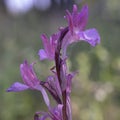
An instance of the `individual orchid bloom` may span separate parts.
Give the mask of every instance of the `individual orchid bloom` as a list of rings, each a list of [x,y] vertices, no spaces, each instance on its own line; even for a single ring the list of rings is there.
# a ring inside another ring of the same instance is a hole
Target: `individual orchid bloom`
[[[69,31],[66,35],[63,41],[62,47],[63,49],[63,56],[67,55],[66,54],[66,50],[68,45],[74,42],[83,41],[88,42],[91,46],[95,46],[100,43],[100,37],[98,31],[94,28],[86,30],[84,30],[86,26],[88,19],[88,7],[87,5],[83,6],[82,10],[80,11],[82,12],[78,12],[77,7],[75,4],[73,7],[73,12],[71,13],[67,10],[66,18],[67,18],[68,23]]]
[[[20,70],[21,74],[24,84],[17,82],[12,85],[8,90],[10,93],[11,91],[16,92],[21,91],[29,88],[32,89],[36,89],[36,85],[37,87],[40,83],[40,82],[37,77],[33,69],[33,67],[34,63],[33,63],[29,65],[27,61],[24,61],[24,63],[20,65]]]
[[[50,104],[49,99],[47,94],[45,90],[40,84],[40,82],[37,77],[33,69],[33,67],[34,63],[33,63],[29,65],[27,61],[24,61],[24,63],[20,65],[20,70],[21,74],[24,84],[22,83],[16,82],[7,89],[7,92],[18,92],[23,91],[29,89],[34,89],[40,91],[41,91],[42,94],[46,104],[48,107]]]
[[[43,34],[42,36],[41,34],[41,38],[44,46],[44,49],[40,49],[38,53],[38,54],[40,58],[40,60],[49,59],[50,60],[54,60],[55,52],[56,43],[57,43],[58,34],[53,34],[50,38],[49,40],[45,34]]]
[[[57,106],[53,108],[49,108],[49,112],[36,112],[36,114],[34,116],[34,120],[49,120],[47,119],[52,120],[63,120],[62,110],[63,106],[62,104],[58,104]]]

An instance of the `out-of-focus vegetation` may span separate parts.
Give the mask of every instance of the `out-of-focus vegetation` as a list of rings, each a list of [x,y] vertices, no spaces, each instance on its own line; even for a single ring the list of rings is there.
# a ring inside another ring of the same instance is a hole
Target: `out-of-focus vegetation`
[[[78,3],[80,9],[83,3],[88,3],[89,7],[89,20],[87,28],[91,28],[93,27],[97,28],[100,34],[101,38],[101,44],[94,48],[90,47],[87,43],[81,42],[80,43],[71,45],[68,50],[69,64],[71,71],[78,70],[79,74],[75,78],[73,81],[72,97],[73,120],[120,120],[120,56],[119,52],[120,48],[120,9],[119,0],[84,0],[81,2],[78,0],[75,2]],[[65,14],[65,10],[68,6],[71,10],[73,2],[69,3],[62,6],[55,4],[47,11],[42,12],[34,10],[32,10],[26,14],[18,16],[10,16],[1,4],[0,9],[0,120],[30,120],[33,116],[36,111],[41,110],[46,110],[46,106],[44,106],[44,103],[40,93],[35,91],[28,91],[17,93],[6,93],[6,89],[15,81],[22,81],[19,71],[19,66],[26,58],[30,63],[36,61],[35,69],[37,74],[41,80],[45,80],[48,74],[52,74],[49,71],[52,65],[52,63],[45,61],[43,62],[39,61],[39,58],[37,54],[38,50],[43,47],[42,46],[40,35],[45,32],[48,36],[53,33],[61,26],[66,26],[66,21],[62,18]]]

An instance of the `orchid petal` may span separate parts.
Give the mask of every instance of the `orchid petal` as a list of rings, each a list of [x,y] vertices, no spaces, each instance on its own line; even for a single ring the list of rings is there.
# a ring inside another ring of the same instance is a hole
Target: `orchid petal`
[[[42,34],[41,37],[44,47],[45,50],[48,55],[50,48],[50,42],[46,35],[44,34]]]
[[[75,29],[79,30],[79,31],[84,29],[87,23],[88,19],[88,6],[86,5],[84,5],[81,11],[82,12],[78,12],[77,7],[76,5],[73,5],[73,10],[72,15],[67,9],[66,16],[68,22],[69,28],[70,32],[71,30],[72,35]]]
[[[33,65],[35,65],[33,63],[29,65],[27,61],[24,61],[24,63],[20,65],[20,69],[21,75],[23,79],[23,82],[32,89],[34,89],[35,86],[39,84],[40,81],[38,79],[33,69]]]
[[[71,34],[73,34],[73,26],[74,28],[72,17],[71,13],[67,10],[66,13],[67,13],[66,17],[68,21],[69,27],[70,32],[71,30]]]
[[[17,82],[14,83],[14,84],[10,86],[7,90],[7,92],[18,92],[23,91],[29,88],[27,85]]]
[[[75,27],[79,27],[79,30],[83,30],[86,26],[88,19],[88,6],[86,5],[85,4],[82,8],[80,13],[78,13],[77,20],[74,22],[78,22],[76,24],[77,26]]]
[[[100,38],[99,34],[96,29],[92,28],[94,29],[89,29],[85,31],[84,30],[80,36],[79,35],[80,39],[81,39],[87,42],[92,46],[95,46],[100,43]]]

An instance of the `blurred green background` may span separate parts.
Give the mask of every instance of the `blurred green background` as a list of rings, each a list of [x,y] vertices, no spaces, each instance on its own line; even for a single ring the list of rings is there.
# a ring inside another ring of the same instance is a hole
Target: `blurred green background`
[[[43,11],[33,8],[28,12],[24,14],[12,14],[7,10],[3,1],[1,0],[0,5],[0,120],[29,120],[33,119],[33,116],[36,111],[47,110],[40,92],[30,90],[18,93],[6,93],[6,89],[14,82],[17,81],[22,82],[19,70],[19,65],[26,59],[30,62],[36,61],[35,69],[38,76],[41,80],[45,80],[47,76],[51,74],[49,70],[53,64],[47,61],[39,62],[38,50],[42,47],[42,43],[40,37],[41,33],[45,33],[49,36],[53,33],[57,31],[60,26],[66,26],[67,24],[66,20],[62,17],[65,15],[65,10],[67,9],[71,10],[74,3],[78,4],[80,10],[82,5],[86,2],[89,6],[89,20],[87,28],[97,28],[100,34],[101,38],[101,44],[94,48],[86,43],[82,42],[75,44],[71,45],[68,50],[69,62],[68,60],[69,66],[71,71],[78,70],[79,74],[75,77],[73,81],[72,94],[71,96],[72,102],[73,120],[120,120],[120,39],[120,1],[118,0],[69,0],[66,2],[62,1],[61,4],[57,4],[54,0],[49,8],[49,9]]]

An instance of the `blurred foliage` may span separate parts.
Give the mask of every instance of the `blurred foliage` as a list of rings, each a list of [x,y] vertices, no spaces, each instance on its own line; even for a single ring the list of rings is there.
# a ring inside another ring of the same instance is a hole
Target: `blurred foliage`
[[[78,73],[73,81],[72,102],[73,116],[73,120],[120,120],[120,113],[119,115],[120,107],[120,57],[119,53],[120,37],[119,30],[120,32],[120,13],[119,0],[95,0],[91,1],[87,0],[83,0],[79,5],[80,7],[85,2],[89,4],[89,22],[87,28],[91,28],[93,27],[97,28],[100,33],[101,37],[101,44],[94,48],[90,47],[87,43],[82,42],[75,44],[71,45],[68,50],[68,55],[70,58],[68,62],[71,71],[78,70],[79,74]],[[41,110],[46,110],[46,107],[40,93],[31,90],[19,93],[6,93],[5,90],[15,81],[22,81],[19,71],[19,66],[26,58],[30,63],[36,61],[35,69],[37,74],[41,80],[45,80],[48,74],[52,74],[48,71],[52,66],[53,63],[47,62],[49,61],[40,62],[37,53],[42,46],[40,38],[40,34],[45,33],[49,36],[51,34],[57,31],[58,27],[66,25],[66,21],[63,19],[64,13],[65,8],[58,7],[52,8],[49,11],[43,12],[33,10],[25,15],[23,16],[11,16],[4,11],[0,9],[0,73],[0,120],[30,120],[33,116],[36,111]],[[70,3],[69,8],[73,7]],[[80,3],[78,0],[76,0],[76,3]]]

